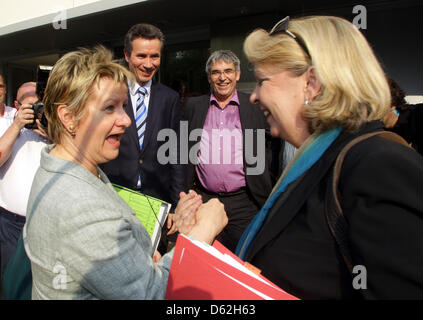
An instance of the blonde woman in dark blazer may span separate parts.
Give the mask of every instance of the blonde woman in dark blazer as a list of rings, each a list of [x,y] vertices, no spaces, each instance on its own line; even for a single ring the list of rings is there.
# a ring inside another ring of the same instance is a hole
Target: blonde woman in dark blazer
[[[163,256],[157,263],[153,262],[151,242],[147,232],[134,213],[114,190],[107,177],[97,165],[117,158],[121,137],[131,122],[124,109],[127,99],[127,78],[131,76],[124,68],[112,61],[111,53],[102,47],[91,50],[84,49],[66,54],[57,63],[52,70],[45,93],[44,101],[50,139],[54,143],[42,151],[40,165],[35,177],[28,204],[28,220],[23,233],[26,252],[31,261],[33,280],[32,299],[160,299],[164,298],[173,251]],[[222,205],[217,200],[201,205],[201,198],[193,193],[186,195],[182,193],[175,214],[175,222],[179,231],[210,243],[228,221]],[[184,218],[191,218],[195,213],[197,222],[194,226],[184,223]]]
[[[385,75],[365,38],[353,24],[339,17],[313,16],[289,20],[289,16],[282,20],[270,31],[259,29],[250,34],[245,41],[244,50],[249,61],[253,63],[257,84],[251,96],[251,101],[260,105],[271,127],[272,135],[283,138],[299,149],[287,167],[266,203],[247,229],[238,245],[238,254],[262,270],[262,274],[292,294],[304,299],[376,298],[423,298],[423,244],[421,237],[423,230],[423,158],[413,150],[399,143],[377,136],[371,137],[353,146],[344,159],[337,190],[343,211],[344,224],[340,224],[342,214],[336,217],[337,225],[333,235],[327,219],[328,206],[334,199],[330,193],[334,163],[344,146],[358,136],[383,131],[383,124],[380,120],[390,111],[390,94]]]

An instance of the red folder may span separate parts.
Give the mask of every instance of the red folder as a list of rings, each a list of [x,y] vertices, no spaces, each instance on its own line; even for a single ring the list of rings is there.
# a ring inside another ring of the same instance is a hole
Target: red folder
[[[197,245],[185,236],[180,234],[175,245],[175,249],[170,271],[165,299],[170,300],[251,300],[268,299],[291,300],[297,300],[299,299],[289,294],[262,276],[258,276],[261,280],[251,275],[240,270]],[[215,241],[214,247],[222,253],[226,253],[242,264],[242,261],[220,243]]]

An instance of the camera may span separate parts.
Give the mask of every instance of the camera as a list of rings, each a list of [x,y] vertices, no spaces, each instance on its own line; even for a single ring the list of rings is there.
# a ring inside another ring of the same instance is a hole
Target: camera
[[[39,119],[42,125],[47,129],[48,124],[47,120],[44,114],[44,106],[42,101],[50,72],[53,67],[51,66],[40,65],[37,67],[36,88],[36,93],[39,99],[36,103],[32,104],[31,107],[34,111],[34,118],[33,122],[25,125],[25,128],[30,129],[37,129],[37,125],[35,121],[37,119]]]

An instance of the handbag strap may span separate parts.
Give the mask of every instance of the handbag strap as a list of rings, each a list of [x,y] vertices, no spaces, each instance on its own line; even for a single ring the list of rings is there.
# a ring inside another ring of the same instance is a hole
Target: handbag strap
[[[378,136],[404,145],[411,148],[403,138],[397,134],[387,131],[379,131],[362,135],[352,140],[345,145],[337,157],[333,170],[332,177],[332,183],[328,185],[326,204],[326,216],[329,228],[337,243],[346,265],[352,275],[353,266],[348,237],[348,223],[343,213],[338,186],[339,180],[344,159],[349,150],[358,143],[371,137]]]

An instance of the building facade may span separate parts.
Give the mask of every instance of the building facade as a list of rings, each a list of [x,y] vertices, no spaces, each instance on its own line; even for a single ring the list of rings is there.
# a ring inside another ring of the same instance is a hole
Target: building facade
[[[19,0],[11,2],[2,1],[0,5],[0,71],[5,74],[8,87],[7,102],[10,106],[15,98],[17,88],[22,82],[35,80],[35,71],[38,64],[52,65],[65,53],[80,47],[102,44],[114,51],[116,58],[123,58],[123,36],[134,23],[145,22],[151,23],[162,29],[166,37],[161,68],[157,79],[179,91],[183,86],[188,95],[204,94],[209,88],[204,68],[208,54],[217,49],[231,49],[241,58],[241,79],[238,85],[240,90],[249,91],[254,87],[254,78],[242,51],[242,43],[247,34],[258,27],[267,29],[286,15],[294,16],[314,14],[335,15],[344,17],[360,27],[374,49],[388,75],[398,82],[412,101],[419,101],[423,95],[423,66],[421,55],[423,45],[421,41],[423,2],[414,0],[410,1],[377,0],[360,2],[343,0],[260,0],[145,0],[141,1],[127,0],[46,0],[42,1]]]

